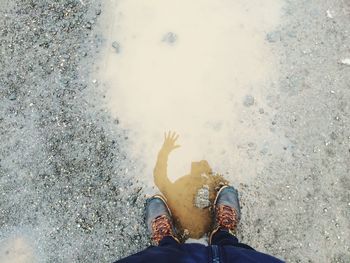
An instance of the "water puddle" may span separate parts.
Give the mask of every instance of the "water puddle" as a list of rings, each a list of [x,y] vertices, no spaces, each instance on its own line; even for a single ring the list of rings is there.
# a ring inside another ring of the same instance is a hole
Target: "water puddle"
[[[202,160],[191,163],[191,168],[188,174],[178,179],[174,182],[171,182],[167,173],[167,165],[169,156],[172,151],[176,149],[176,135],[168,134],[165,138],[164,143],[159,152],[156,164],[154,170],[154,180],[155,184],[165,197],[180,235],[193,238],[199,238],[209,232],[212,223],[211,218],[210,206],[214,201],[217,191],[220,186],[228,183],[221,175],[214,174],[209,164],[206,160]]]
[[[130,131],[129,141],[130,151],[140,162],[137,167],[146,185],[153,186],[152,173],[164,131],[175,130],[181,135],[179,141],[182,147],[173,152],[168,164],[167,175],[172,186],[167,189],[170,202],[189,204],[197,187],[206,184],[213,188],[208,182],[213,170],[223,174],[230,183],[245,182],[251,180],[263,166],[259,153],[267,144],[270,151],[279,141],[269,126],[271,122],[266,121],[269,110],[266,99],[271,90],[271,83],[279,78],[276,71],[276,58],[272,53],[265,36],[278,25],[281,7],[281,2],[276,0],[225,0],[221,1],[209,0],[147,0],[106,0],[101,25],[105,33],[106,47],[99,68],[97,79],[107,87],[107,95],[110,110],[124,128]],[[180,211],[175,212],[194,233],[202,233],[205,227],[190,225],[209,214],[207,210],[192,214],[192,220],[186,221],[186,212]],[[205,179],[201,176],[202,172],[209,177]],[[160,191],[166,191],[160,186]],[[178,177],[190,173],[184,177]]]

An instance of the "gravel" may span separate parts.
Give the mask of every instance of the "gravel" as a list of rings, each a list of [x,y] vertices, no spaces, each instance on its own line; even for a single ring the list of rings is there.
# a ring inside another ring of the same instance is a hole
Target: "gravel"
[[[287,1],[284,10],[283,23],[278,30],[281,34],[281,42],[270,43],[273,52],[280,57],[279,71],[280,79],[269,96],[269,106],[272,110],[265,109],[264,118],[260,121],[268,121],[266,115],[270,116],[271,130],[283,134],[283,138],[290,142],[285,147],[282,155],[265,163],[263,171],[259,173],[254,183],[240,186],[243,207],[242,212],[241,239],[259,250],[284,258],[288,262],[350,262],[350,245],[348,241],[350,236],[350,180],[349,176],[350,172],[350,67],[337,63],[350,53],[349,21],[350,4],[344,1]],[[325,14],[328,9],[332,10],[332,20]],[[258,152],[251,160],[263,158]]]
[[[0,139],[0,240],[15,234],[25,235],[31,241],[36,250],[38,262],[110,262],[145,248],[149,242],[143,222],[144,194],[134,171],[135,161],[127,154],[128,132],[121,129],[105,108],[104,93],[98,82],[90,79],[104,39],[94,27],[103,13],[99,1],[85,1],[60,0],[50,3],[43,0],[0,1]],[[266,40],[280,60],[279,70],[280,78],[268,97],[269,104],[256,116],[245,116],[270,123],[271,130],[283,135],[282,139],[288,142],[279,158],[272,158],[269,152],[275,150],[266,145],[263,150],[252,147],[249,155],[252,161],[263,158],[265,167],[251,184],[235,184],[240,191],[242,203],[242,222],[238,233],[241,240],[260,250],[285,259],[289,262],[350,262],[349,238],[350,234],[350,124],[350,66],[338,62],[349,57],[350,48],[349,25],[350,3],[339,0],[296,0],[286,2],[281,26],[275,32],[268,32]],[[176,42],[176,35],[169,32],[165,40],[170,44]]]
[[[136,179],[132,177],[132,161],[127,155],[122,146],[126,141],[126,132],[116,127],[117,120],[112,119],[104,108],[103,93],[97,90],[98,83],[89,80],[93,63],[93,58],[97,56],[102,39],[93,29],[99,8],[98,1],[87,2],[83,5],[77,1],[57,1],[49,4],[45,0],[33,1],[11,1],[1,9],[0,28],[0,45],[1,49],[0,64],[0,135],[1,139],[0,156],[0,240],[14,234],[25,235],[34,245],[38,254],[39,262],[110,262],[118,258],[139,250],[148,244],[143,223],[144,197]],[[125,169],[129,169],[128,176],[125,176]]]

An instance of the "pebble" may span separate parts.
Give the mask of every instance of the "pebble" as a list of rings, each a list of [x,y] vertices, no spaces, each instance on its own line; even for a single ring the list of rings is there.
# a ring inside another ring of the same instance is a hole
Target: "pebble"
[[[116,41],[115,40],[112,44],[112,46],[116,51],[116,53],[120,53],[120,44]]]
[[[268,33],[266,36],[267,41],[271,43],[274,43],[281,40],[281,32],[279,31],[275,31]]]
[[[87,29],[91,30],[92,28],[92,26],[90,22],[87,22],[85,26]]]
[[[326,13],[328,18],[334,19],[332,18],[334,18],[332,12],[329,10],[327,10]]]
[[[263,147],[260,151],[260,152],[262,155],[266,155],[268,152],[268,146]]]
[[[195,198],[195,203],[194,205],[198,208],[204,209],[205,208],[210,206],[209,193],[209,186],[205,185],[203,187],[198,190],[196,195]]]
[[[287,34],[290,38],[295,38],[297,35],[298,34],[294,31],[288,31]]]
[[[243,101],[244,106],[249,107],[253,105],[254,105],[254,101],[255,101],[254,97],[250,95],[246,95],[244,99],[244,103]]]
[[[345,65],[350,66],[350,58],[346,58],[341,60],[341,64]]]
[[[338,136],[336,132],[332,132],[330,135],[330,137],[332,140],[336,140]]]
[[[177,36],[176,34],[172,32],[167,32],[169,33],[165,34],[162,41],[165,42],[169,43],[170,44],[174,44],[177,40]]]
[[[17,97],[15,93],[11,93],[9,96],[9,98],[12,102],[13,101],[17,99]]]

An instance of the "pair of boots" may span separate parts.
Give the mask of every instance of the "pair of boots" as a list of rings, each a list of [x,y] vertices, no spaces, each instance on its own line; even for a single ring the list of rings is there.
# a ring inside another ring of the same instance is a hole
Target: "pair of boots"
[[[213,204],[214,216],[214,226],[209,239],[210,244],[212,236],[220,229],[225,230],[233,234],[234,234],[240,219],[240,209],[237,189],[231,186],[223,186],[219,191]],[[163,197],[157,195],[147,200],[146,209],[146,223],[151,235],[152,242],[156,245],[166,236],[170,236],[177,240],[175,228],[172,220],[171,213]]]

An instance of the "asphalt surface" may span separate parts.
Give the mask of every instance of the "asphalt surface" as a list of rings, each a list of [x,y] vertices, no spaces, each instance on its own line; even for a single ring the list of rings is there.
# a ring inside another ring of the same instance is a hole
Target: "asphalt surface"
[[[91,76],[104,39],[95,25],[103,14],[99,1],[56,1],[49,4],[43,0],[0,1],[0,139],[0,240],[16,234],[26,236],[35,249],[39,262],[109,262],[148,247],[149,241],[143,221],[143,212],[145,197],[134,168],[137,161],[127,155],[128,132],[119,128],[117,119],[112,117],[104,105],[104,91]],[[276,31],[268,33],[266,39],[279,57],[279,80],[272,88],[268,99],[270,110],[261,112],[259,121],[270,122],[270,130],[283,135],[283,140],[288,142],[279,158],[269,158],[269,148],[262,152],[248,147],[253,160],[266,155],[264,169],[251,184],[236,184],[241,194],[243,219],[238,233],[241,240],[261,251],[283,258],[289,262],[350,262],[350,181],[349,177],[350,165],[350,67],[346,62],[350,55],[350,5],[345,0],[286,1],[282,23]],[[250,111],[260,111],[251,106]]]

